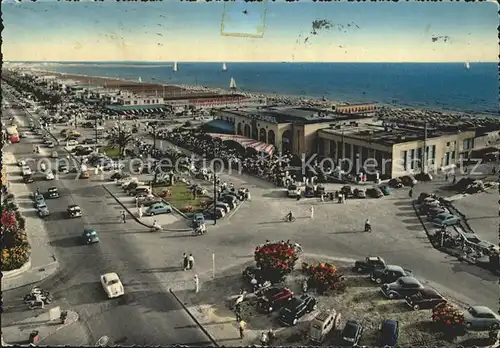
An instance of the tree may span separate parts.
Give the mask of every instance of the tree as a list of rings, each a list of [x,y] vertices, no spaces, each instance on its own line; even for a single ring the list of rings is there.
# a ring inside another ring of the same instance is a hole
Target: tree
[[[126,132],[122,130],[119,130],[116,134],[112,135],[109,140],[109,145],[118,147],[120,156],[123,156],[125,151],[126,146],[134,140],[133,137],[132,133]]]
[[[291,273],[295,266],[295,264],[298,258],[294,245],[287,242],[278,242],[274,243],[268,243],[256,247],[255,252],[255,259],[257,267],[261,268],[266,279],[272,282],[278,282],[283,280],[285,276]]]
[[[322,294],[328,291],[342,291],[346,288],[344,274],[338,270],[335,266],[328,263],[321,263],[314,265],[310,265],[304,262],[302,265],[302,270],[308,277],[307,283],[309,288],[315,288],[318,292],[318,293]]]

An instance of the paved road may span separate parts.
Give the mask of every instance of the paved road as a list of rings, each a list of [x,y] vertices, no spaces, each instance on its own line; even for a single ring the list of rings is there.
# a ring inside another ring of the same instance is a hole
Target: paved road
[[[158,276],[158,272],[168,272],[173,264],[180,265],[181,247],[168,243],[159,243],[161,237],[145,231],[143,227],[131,221],[123,225],[118,219],[121,208],[98,183],[74,180],[75,174],[69,174],[49,183],[39,176],[29,189],[35,191],[38,186],[43,193],[51,186],[58,187],[62,198],[47,201],[51,214],[46,223],[51,244],[61,265],[60,273],[39,285],[53,292],[57,303],[75,309],[80,315],[90,344],[106,334],[113,343],[128,345],[157,345],[174,344],[197,345],[209,344],[207,337],[194,324],[167,290],[177,284],[171,276],[170,281]],[[8,324],[32,315],[19,300],[29,289],[19,288],[5,293],[3,323]],[[99,283],[99,275],[113,270],[119,274],[125,287],[126,294],[122,299],[107,300]],[[32,157],[33,144],[41,140],[31,135],[20,143],[12,146],[16,158]],[[100,235],[101,243],[91,246],[82,246],[77,238],[86,226],[96,227]],[[82,219],[67,219],[64,213],[69,204],[81,205],[84,215]],[[12,115],[27,124],[25,114],[19,110],[7,109],[4,114],[8,117]],[[68,329],[66,344],[81,343],[81,338],[75,339]],[[193,275],[184,275],[187,280]],[[178,281],[182,282],[183,277],[178,277]]]
[[[229,220],[223,220],[215,227],[210,227],[204,242],[209,249],[224,259],[218,264],[228,264],[251,258],[254,246],[268,239],[285,240],[289,239],[296,240],[303,244],[307,252],[324,255],[361,258],[367,255],[380,255],[390,263],[403,265],[414,270],[417,275],[442,291],[465,303],[486,305],[496,310],[498,306],[498,278],[488,271],[456,261],[455,259],[432,248],[423,229],[410,203],[407,189],[401,189],[392,196],[381,199],[351,200],[345,205],[330,203],[321,203],[314,199],[298,201],[286,198],[283,189],[274,188],[268,183],[254,177],[237,175],[221,175],[222,180],[231,181],[238,187],[251,187],[252,202],[245,203]],[[299,216],[295,224],[285,224],[281,219],[290,210]],[[367,234],[361,232],[366,217],[371,220],[375,233]],[[421,191],[428,191],[429,187],[424,184],[415,189],[414,195],[418,196]],[[314,205],[315,213],[314,221],[308,218],[310,205]]]

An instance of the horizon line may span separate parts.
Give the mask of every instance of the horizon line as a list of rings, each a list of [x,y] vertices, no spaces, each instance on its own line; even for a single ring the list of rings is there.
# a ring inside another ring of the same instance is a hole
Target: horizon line
[[[323,61],[319,62],[311,61],[174,61],[145,61],[125,60],[121,61],[109,60],[96,60],[68,61],[53,61],[45,60],[47,61],[24,60],[4,60],[4,63],[155,63],[159,64],[164,63],[186,63],[190,64],[219,63],[254,64],[256,63],[275,64],[287,63],[292,64],[300,63],[301,64],[305,63],[312,64],[337,64],[335,63],[343,64],[347,63],[354,64],[454,64],[467,62],[476,64],[487,63],[493,63],[500,64],[498,61],[466,61],[468,60],[460,61],[413,61],[401,62],[383,61],[363,62],[341,61]]]

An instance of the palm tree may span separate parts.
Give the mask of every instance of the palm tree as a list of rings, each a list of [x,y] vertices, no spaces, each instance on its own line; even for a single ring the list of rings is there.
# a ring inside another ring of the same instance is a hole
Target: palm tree
[[[124,156],[124,153],[126,146],[134,140],[133,137],[132,133],[123,130],[119,130],[117,133],[112,135],[109,140],[109,145],[118,147],[120,156]]]

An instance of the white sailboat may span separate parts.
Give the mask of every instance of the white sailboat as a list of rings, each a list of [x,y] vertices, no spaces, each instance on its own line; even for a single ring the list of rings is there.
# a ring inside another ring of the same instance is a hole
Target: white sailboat
[[[236,87],[237,89],[235,80],[232,76],[231,78],[229,88],[232,89],[236,89]]]
[[[177,62],[174,62],[173,71],[175,72],[179,71],[178,70]]]
[[[226,63],[223,63],[222,67],[222,71],[224,72],[228,70],[227,69]]]
[[[466,62],[465,65],[464,65],[467,70],[471,69],[470,68],[470,63],[468,62]]]

